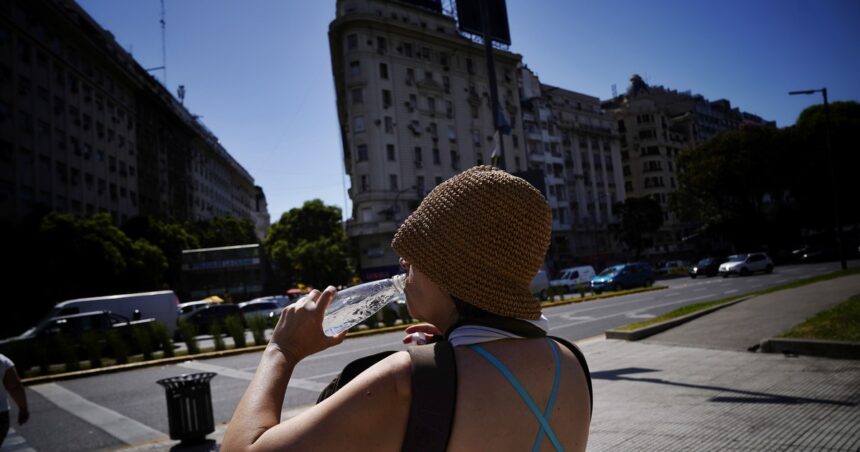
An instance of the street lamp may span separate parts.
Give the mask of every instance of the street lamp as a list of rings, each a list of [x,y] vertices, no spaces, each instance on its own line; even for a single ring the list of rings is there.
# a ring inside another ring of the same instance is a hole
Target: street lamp
[[[835,179],[833,161],[833,154],[831,145],[828,95],[826,86],[825,88],[805,90],[790,91],[788,95],[811,95],[820,92],[823,97],[825,120],[825,136],[830,185],[833,201],[834,219],[836,227],[836,243],[838,250],[842,270],[848,269],[842,243],[842,227],[839,214],[839,194],[835,187]]]

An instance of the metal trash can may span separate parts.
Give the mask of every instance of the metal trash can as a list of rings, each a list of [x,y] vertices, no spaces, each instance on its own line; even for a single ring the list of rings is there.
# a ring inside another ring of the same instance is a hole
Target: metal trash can
[[[166,392],[170,438],[188,442],[203,441],[207,434],[214,432],[214,422],[209,381],[217,374],[211,373],[184,374],[180,376],[158,380],[156,383],[164,387]]]

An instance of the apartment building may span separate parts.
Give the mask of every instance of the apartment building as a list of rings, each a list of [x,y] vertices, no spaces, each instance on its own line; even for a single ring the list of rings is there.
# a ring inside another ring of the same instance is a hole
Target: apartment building
[[[346,225],[348,235],[356,244],[361,279],[378,279],[399,272],[397,257],[389,245],[398,226],[431,189],[446,179],[474,165],[489,164],[498,140],[494,132],[484,46],[468,36],[458,33],[452,13],[433,1],[338,0],[336,19],[330,24],[329,37],[343,147],[344,164],[351,183],[349,194],[354,209]],[[497,47],[494,56],[500,106],[512,131],[504,136],[504,167],[511,172],[526,171],[527,165],[520,113],[518,55]]]
[[[578,263],[588,263],[601,267],[618,258],[619,246],[610,230],[610,225],[618,222],[613,206],[624,198],[619,136],[614,118],[602,110],[599,98],[545,84],[527,67],[521,67],[521,80],[522,118],[526,148],[530,168],[542,171],[545,177],[546,194],[553,212],[553,239],[548,258],[553,270]]]
[[[19,221],[38,211],[61,211],[83,216],[108,211],[119,224],[136,215],[143,214],[179,221],[204,219],[227,213],[254,220],[257,193],[251,176],[218,142],[216,138],[144,69],[80,7],[71,0],[11,0],[0,3],[0,220]]]
[[[686,255],[692,248],[684,241],[695,232],[697,225],[682,223],[669,208],[668,201],[669,194],[678,188],[676,158],[682,150],[696,146],[706,141],[720,132],[738,128],[743,124],[776,125],[757,116],[732,107],[730,102],[724,99],[709,101],[702,96],[670,89],[660,86],[650,86],[635,74],[631,79],[631,85],[625,94],[605,102],[602,107],[611,112],[617,122],[620,138],[622,171],[624,179],[624,192],[627,197],[652,197],[660,202],[664,216],[664,225],[655,235],[651,245],[644,253],[654,259],[689,258],[695,257]]]

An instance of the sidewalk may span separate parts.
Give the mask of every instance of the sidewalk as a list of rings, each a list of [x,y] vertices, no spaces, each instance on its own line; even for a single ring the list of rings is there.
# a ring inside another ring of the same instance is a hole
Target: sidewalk
[[[839,303],[860,292],[860,274],[749,299],[638,343],[598,338],[578,342],[587,357],[592,372],[594,389],[594,411],[588,447],[589,451],[633,451],[646,450],[675,451],[744,451],[808,451],[813,450],[860,451],[860,361],[791,356],[748,352],[747,348],[765,338],[775,336],[817,312]],[[212,441],[197,448],[173,450],[213,450],[219,447],[225,426],[221,425],[209,437]],[[178,442],[145,445],[135,450],[165,450]]]

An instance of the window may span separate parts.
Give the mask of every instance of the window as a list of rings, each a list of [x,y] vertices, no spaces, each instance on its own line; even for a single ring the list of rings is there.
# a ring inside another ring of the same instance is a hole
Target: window
[[[438,148],[433,148],[432,151],[433,164],[438,165],[440,164],[440,152]]]
[[[368,160],[368,149],[366,144],[361,144],[357,146],[357,161],[359,162],[363,162]]]
[[[388,144],[387,146],[386,144],[387,157],[388,161],[395,161],[396,159],[395,146],[392,144]]]
[[[431,97],[427,97],[427,107],[430,112],[433,113],[435,112],[435,99]]]
[[[414,150],[414,159],[415,167],[417,168],[421,168],[423,164],[423,158],[422,151],[421,147],[415,147]]]
[[[434,79],[432,71],[425,71],[424,77],[425,81],[429,82],[433,82]]]
[[[387,117],[384,117],[384,122],[385,132],[391,134],[389,133],[393,133],[393,118],[389,116],[385,116]]]
[[[360,88],[356,88],[351,90],[351,94],[352,102],[353,105],[360,104],[363,102],[363,95],[362,91],[364,91]]]
[[[475,75],[475,68],[473,60],[470,58],[466,58],[466,60],[467,72],[471,75]]]
[[[402,46],[404,55],[407,57],[412,57],[413,53],[412,51],[412,47],[411,43],[403,43]]]
[[[415,76],[414,75],[414,69],[412,68],[407,68],[406,71],[406,83],[407,85],[411,85],[414,80]]]
[[[365,192],[369,190],[369,185],[368,176],[366,175],[361,175],[360,178],[360,185],[359,187],[361,192]]]
[[[446,101],[446,117],[450,119],[452,119],[454,115],[453,104],[451,101]]]
[[[390,174],[389,176],[389,180],[390,190],[398,190],[398,176],[395,174]]]
[[[450,93],[450,78],[447,76],[443,76],[443,85],[445,93],[451,94]]]
[[[392,98],[391,91],[389,90],[382,90],[382,96],[383,108],[388,108],[391,106],[392,102]]]
[[[358,36],[355,34],[351,34],[347,36],[347,49],[350,50],[354,50],[358,48]]]
[[[416,179],[416,190],[419,195],[419,196],[423,196],[425,191],[425,180],[423,176],[417,176]]]
[[[454,142],[458,141],[457,140],[457,136],[455,127],[452,125],[448,125],[448,137],[449,141]]]
[[[377,48],[378,52],[383,53],[387,52],[387,41],[385,37],[377,37]]]
[[[357,77],[361,75],[360,61],[353,61],[349,63],[350,71],[350,76],[353,77]]]
[[[380,78],[383,79],[389,79],[388,70],[388,65],[385,63],[380,63],[379,66],[379,70]]]
[[[356,116],[354,119],[354,131],[358,133],[359,132],[364,132],[365,130],[365,125],[363,116]]]
[[[453,150],[451,152],[450,150],[451,163],[452,169],[457,170],[459,169],[459,155],[457,151]]]

